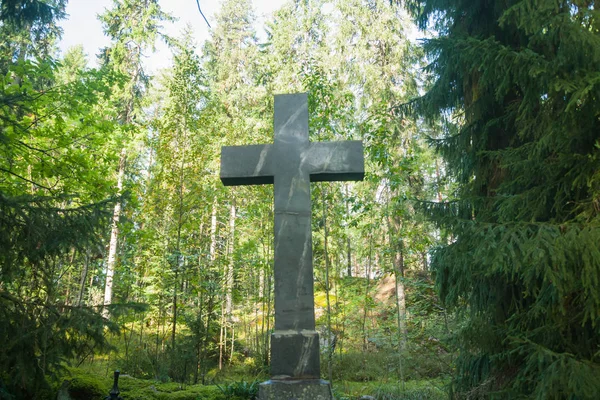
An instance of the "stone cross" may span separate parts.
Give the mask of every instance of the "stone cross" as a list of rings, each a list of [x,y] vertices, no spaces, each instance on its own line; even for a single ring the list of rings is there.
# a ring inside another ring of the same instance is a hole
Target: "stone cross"
[[[319,341],[315,330],[312,253],[310,182],[362,180],[364,176],[364,160],[362,143],[358,141],[322,142],[310,143],[308,135],[308,117],[307,94],[275,95],[274,118],[274,144],[222,147],[220,178],[224,185],[243,185],[274,184],[274,239],[275,326],[271,342],[271,378],[277,380],[320,379]]]

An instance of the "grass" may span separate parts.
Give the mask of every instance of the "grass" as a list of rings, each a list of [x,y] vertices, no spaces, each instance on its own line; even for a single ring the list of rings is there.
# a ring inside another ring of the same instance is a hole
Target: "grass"
[[[404,385],[400,383],[362,382],[351,382],[345,381],[334,384],[334,392],[337,400],[349,400],[358,399],[362,396],[368,395],[374,397],[378,400],[398,400],[402,399],[409,400],[438,400],[447,399],[448,395],[445,389],[446,382],[436,379],[434,380],[423,380],[419,381],[415,380],[405,382]]]

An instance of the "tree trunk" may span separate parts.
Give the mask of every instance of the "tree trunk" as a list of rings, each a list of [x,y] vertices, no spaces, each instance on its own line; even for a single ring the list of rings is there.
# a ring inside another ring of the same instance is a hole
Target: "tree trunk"
[[[401,238],[398,243],[398,248],[394,255],[394,268],[396,289],[397,311],[398,326],[400,337],[400,347],[402,351],[406,348],[407,338],[406,313],[406,304],[404,278],[404,256],[403,241]]]
[[[84,261],[84,265],[81,276],[79,287],[78,295],[76,305],[77,307],[81,307],[83,299],[83,295],[87,276],[89,267],[90,253],[89,249],[87,249],[85,254]]]
[[[216,256],[216,245],[217,223],[217,210],[218,206],[217,199],[216,196],[213,201],[211,216],[210,240],[209,254],[211,263],[215,262]]]
[[[222,302],[221,311],[220,325],[219,346],[219,362],[218,364],[219,370],[222,370],[223,362],[224,345],[225,329],[225,306]]]
[[[436,157],[435,165],[436,171],[437,192],[438,203],[439,202],[443,202],[443,197],[441,188],[442,188],[441,176],[440,171],[439,165],[439,161]]]
[[[327,357],[328,376],[329,382],[332,382],[332,363],[333,347],[332,340],[331,317],[330,294],[330,282],[329,278],[330,266],[328,250],[328,237],[327,214],[326,193],[324,184],[322,188],[323,222],[324,232],[324,247],[325,269],[325,285],[326,293],[327,315],[327,340],[328,346],[327,353]]]
[[[201,374],[202,378],[202,384],[204,385],[206,382],[205,378],[206,376],[208,364],[207,362],[204,362],[204,358],[206,358],[206,350],[207,346],[210,336],[210,327],[212,319],[214,308],[214,293],[211,288],[210,295],[208,299],[207,310],[207,317],[205,327],[205,334],[202,345],[202,357],[203,361]]]
[[[368,344],[368,340],[366,328],[366,322],[368,314],[369,304],[368,300],[370,287],[370,270],[372,261],[372,257],[373,239],[371,235],[369,238],[369,249],[368,262],[366,268],[365,279],[366,277],[365,285],[365,289],[363,309],[362,331],[363,341],[363,354],[365,354],[367,350]],[[363,367],[365,367],[366,360],[363,356]]]
[[[266,325],[266,331],[264,337],[264,364],[265,366],[269,364],[270,348],[270,335],[269,333],[271,328],[270,326],[271,304],[272,293],[271,286],[271,269],[269,269],[269,273],[266,280],[267,282],[267,302]]]
[[[232,314],[233,302],[232,298],[234,275],[234,262],[233,257],[235,233],[235,224],[236,212],[235,199],[233,199],[230,209],[229,230],[228,246],[227,247],[228,261],[225,272],[225,304],[222,311],[221,322],[221,326],[219,346],[219,369],[222,369],[224,356],[227,354],[227,341],[228,333],[227,331],[230,324],[232,324]]]
[[[178,272],[176,269],[175,273],[173,298],[172,309],[173,310],[172,329],[171,342],[173,354],[175,351],[175,340],[177,320],[177,296],[178,276]]]
[[[231,323],[232,317],[232,312],[233,304],[232,295],[234,280],[234,260],[233,256],[235,236],[235,225],[236,211],[235,198],[233,198],[230,210],[229,230],[230,228],[229,237],[228,254],[229,260],[226,273],[226,308],[225,310],[227,321]]]
[[[111,317],[108,308],[112,303],[113,287],[113,280],[116,261],[118,243],[119,227],[119,221],[122,207],[120,199],[115,204],[113,212],[111,228],[111,235],[109,245],[109,250],[107,262],[106,278],[104,296],[103,316],[107,318]],[[121,196],[123,187],[123,181],[127,156],[125,148],[121,150],[119,161],[119,167],[117,181],[117,196]]]
[[[235,332],[235,328],[233,324],[231,324],[231,343],[230,354],[229,365],[231,365],[233,359],[234,351],[234,344]]]
[[[347,276],[350,277],[352,276],[352,260],[351,245],[351,241],[349,233],[347,231],[347,244],[346,242],[347,248]],[[346,202],[346,218],[350,218],[350,203],[347,199]],[[344,186],[346,198],[350,197],[349,196],[349,189],[347,184]]]
[[[181,156],[179,176],[179,183],[177,192],[179,198],[177,228],[176,251],[175,274],[173,289],[173,311],[172,334],[172,350],[175,354],[177,318],[178,304],[177,306],[179,282],[178,278],[180,270],[183,273],[184,260],[181,251],[181,233],[183,221],[184,192],[185,176],[186,144],[186,140],[187,136],[185,128],[184,130],[182,144],[180,142],[182,156]],[[182,274],[182,287],[184,280],[184,274]]]

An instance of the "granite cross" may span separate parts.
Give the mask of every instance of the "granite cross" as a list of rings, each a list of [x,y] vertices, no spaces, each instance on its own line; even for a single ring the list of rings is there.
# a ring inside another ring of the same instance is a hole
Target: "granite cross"
[[[320,375],[319,347],[318,334],[315,330],[312,253],[310,182],[362,180],[364,175],[364,160],[362,143],[358,141],[320,142],[310,143],[308,135],[308,113],[307,94],[275,95],[274,118],[274,144],[239,146],[223,146],[221,152],[221,180],[224,185],[243,185],[274,184],[274,241],[275,325],[271,343],[271,379],[318,379]]]

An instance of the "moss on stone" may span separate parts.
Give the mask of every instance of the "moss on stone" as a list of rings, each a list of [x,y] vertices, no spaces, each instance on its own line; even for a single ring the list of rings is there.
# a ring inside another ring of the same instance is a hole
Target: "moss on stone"
[[[204,386],[200,385],[184,386],[177,383],[163,383],[155,381],[138,379],[126,375],[122,375],[119,380],[119,389],[123,398],[129,400],[227,400],[217,386]],[[69,373],[63,377],[61,382],[68,379],[71,382],[68,389],[69,395],[72,400],[103,400],[108,394],[112,386],[112,378],[100,376],[78,369],[69,369]]]
[[[70,377],[66,377],[65,379],[69,379],[71,383],[68,389],[69,395],[72,400],[103,400],[107,395],[112,384],[110,379],[87,374],[79,370],[74,369],[70,371]]]

